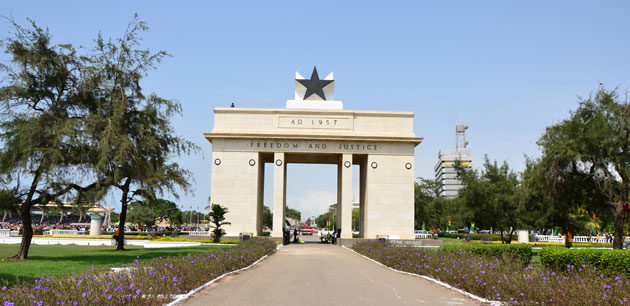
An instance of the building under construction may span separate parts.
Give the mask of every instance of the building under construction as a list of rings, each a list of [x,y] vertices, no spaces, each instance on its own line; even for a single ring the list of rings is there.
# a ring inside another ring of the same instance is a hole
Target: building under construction
[[[467,168],[472,168],[472,156],[469,149],[467,147],[466,135],[465,134],[469,126],[461,124],[456,126],[456,145],[455,149],[443,149],[438,152],[438,161],[434,168],[436,181],[443,183],[438,194],[447,198],[455,198],[458,196],[458,192],[462,187],[461,181],[458,177],[455,167],[456,162]]]

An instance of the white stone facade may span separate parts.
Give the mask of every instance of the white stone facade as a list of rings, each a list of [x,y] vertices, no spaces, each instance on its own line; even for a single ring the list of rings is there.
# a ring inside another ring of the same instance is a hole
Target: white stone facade
[[[281,237],[286,211],[286,182],[290,177],[286,170],[288,163],[338,164],[338,181],[339,225],[342,238],[352,238],[351,221],[353,202],[352,177],[352,164],[360,166],[360,186],[359,206],[361,218],[360,238],[374,238],[381,236],[403,239],[414,239],[414,149],[423,139],[415,137],[413,130],[413,113],[405,112],[301,109],[216,108],[213,132],[203,134],[212,144],[212,159],[211,200],[230,209],[226,219],[233,224],[225,229],[231,237],[245,232],[261,236],[265,163],[273,163],[273,237]]]

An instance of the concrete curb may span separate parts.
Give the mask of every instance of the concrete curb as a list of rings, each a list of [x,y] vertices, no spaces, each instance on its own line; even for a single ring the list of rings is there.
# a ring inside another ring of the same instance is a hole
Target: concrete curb
[[[232,274],[247,270],[249,269],[266,258],[270,255],[276,252],[281,249],[282,245],[278,245],[275,250],[265,255],[250,265],[241,269],[229,272],[222,275],[192,290],[186,294],[181,295],[177,295],[175,300],[165,305],[166,306],[173,306],[178,304],[184,301],[197,292],[201,290],[206,288],[213,283],[223,278]]]
[[[385,265],[373,259],[359,253],[345,246],[342,246],[343,248],[356,254],[366,259],[391,270],[400,273],[422,278],[430,281],[447,288],[462,294],[470,298],[474,299],[483,303],[488,303],[491,305],[499,306],[503,304],[497,301],[493,301],[485,299],[445,283],[427,276],[398,270]]]

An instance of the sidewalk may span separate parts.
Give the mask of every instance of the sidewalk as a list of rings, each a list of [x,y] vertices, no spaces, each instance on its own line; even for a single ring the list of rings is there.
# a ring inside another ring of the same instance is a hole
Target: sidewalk
[[[367,260],[350,251],[337,246],[322,244],[293,244],[284,247],[276,253],[251,269],[224,279],[192,296],[183,305],[358,305],[474,305],[475,301],[455,292],[423,279],[395,272]]]

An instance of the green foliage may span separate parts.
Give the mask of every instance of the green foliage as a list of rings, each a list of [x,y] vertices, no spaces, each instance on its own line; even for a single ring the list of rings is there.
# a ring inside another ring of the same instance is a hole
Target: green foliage
[[[269,207],[263,205],[263,210],[262,225],[271,228],[273,225],[273,215]]]
[[[226,246],[208,245],[189,247],[150,249],[139,246],[129,246],[129,251],[124,253],[114,252],[110,246],[47,245],[34,245],[31,250],[32,258],[27,261],[0,261],[0,285],[7,282],[11,284],[18,280],[30,283],[42,276],[61,277],[84,273],[90,271],[93,265],[95,273],[106,272],[113,267],[119,267],[123,264],[130,265],[137,259],[141,262],[146,262],[158,256],[178,256],[190,254],[196,254],[208,251],[227,248]],[[0,250],[0,257],[4,258],[17,251],[18,245],[5,245]]]
[[[578,269],[584,265],[594,267],[602,270],[613,275],[618,274],[630,275],[630,251],[624,250],[588,249],[569,249],[562,247],[544,247],[539,252],[541,263],[552,268],[560,270],[565,270],[571,265]]]
[[[469,252],[476,255],[481,255],[501,258],[504,256],[511,256],[520,259],[524,265],[531,262],[533,255],[532,249],[529,245],[523,244],[450,244],[444,244],[439,249],[444,251],[455,252],[463,251],[464,252]]]
[[[13,189],[4,189],[0,190],[0,210],[5,210],[13,212],[15,212],[18,210],[16,204],[21,202],[21,200],[18,194],[16,189],[15,188]]]
[[[94,101],[85,74],[89,59],[77,55],[75,49],[69,44],[53,44],[49,33],[31,21],[31,28],[22,27],[10,20],[15,34],[0,43],[10,59],[0,65],[0,141],[3,145],[0,151],[0,175],[6,176],[6,181],[18,182],[17,187],[22,203],[21,214],[23,222],[23,240],[19,251],[13,258],[26,260],[33,232],[30,214],[33,205],[53,200],[73,190],[81,192],[86,190],[87,186],[79,186],[90,171],[88,166],[92,162],[91,143],[86,137],[86,120]],[[25,187],[19,184],[26,182]]]
[[[139,222],[147,226],[151,227],[155,225],[157,221],[168,221],[172,224],[182,224],[182,213],[174,202],[163,199],[151,199],[153,200],[137,201],[130,203],[128,213],[129,220],[133,223]]]
[[[510,169],[505,161],[500,167],[496,161],[490,162],[487,156],[485,156],[484,169],[479,172],[472,169],[467,169],[456,165],[457,170],[463,184],[463,188],[459,190],[459,196],[465,209],[465,214],[469,215],[476,228],[492,229],[496,229],[502,232],[509,229],[510,234],[503,238],[503,242],[507,243],[511,243],[512,232],[518,227],[520,214],[519,213],[518,188],[519,184],[516,173]]]
[[[220,242],[222,236],[225,235],[225,231],[220,227],[224,225],[230,225],[231,223],[226,221],[225,215],[229,212],[227,208],[221,206],[221,205],[213,203],[209,214],[210,221],[215,230],[212,230],[213,242],[217,243]]]
[[[138,201],[136,201],[129,204],[128,215],[129,221],[135,224],[140,223],[146,226],[151,227],[156,224],[156,218],[151,208],[147,203]]]
[[[415,229],[422,229],[423,224],[427,230],[433,229],[437,231],[448,228],[459,228],[466,225],[466,221],[460,210],[461,206],[457,199],[447,199],[441,196],[437,196],[438,191],[442,184],[434,180],[421,178],[415,183],[414,190],[415,224]]]
[[[580,101],[577,109],[571,113],[569,118],[547,128],[543,136],[537,141],[543,153],[540,163],[542,164],[542,178],[546,178],[546,193],[552,206],[567,207],[571,209],[592,212],[602,209],[612,210],[615,214],[614,228],[615,232],[614,248],[618,249],[622,248],[623,227],[628,208],[628,198],[630,190],[630,122],[630,102],[621,100],[615,90],[610,91],[600,88],[595,95]],[[572,224],[566,224],[563,228],[569,228]],[[565,214],[572,211],[564,209]]]
[[[107,41],[100,36],[96,40],[96,45],[88,74],[90,83],[95,85],[98,89],[91,92],[95,100],[88,123],[90,139],[95,142],[93,169],[97,176],[107,178],[111,185],[121,191],[121,201],[120,227],[125,225],[128,203],[138,196],[148,199],[155,199],[158,195],[169,193],[177,198],[179,190],[187,191],[190,186],[190,172],[181,168],[179,164],[169,161],[171,157],[196,151],[198,147],[191,142],[177,136],[169,119],[174,115],[181,114],[181,106],[177,101],[159,97],[155,94],[145,95],[141,87],[142,79],[168,55],[164,50],[153,53],[148,50],[139,49],[141,32],[147,30],[147,26],[135,16],[128,28],[124,36],[114,41]],[[122,250],[124,237],[121,235],[116,238],[118,242],[118,249]]]
[[[168,200],[162,199],[148,199],[148,204],[151,208],[156,220],[160,222],[164,221],[168,221],[172,224],[182,224],[182,213],[174,202]]]
[[[319,228],[326,228],[331,229],[335,227],[336,227],[337,215],[338,217],[337,210],[337,204],[333,204],[329,206],[329,211],[325,213],[320,215],[316,218],[315,222]]]
[[[360,229],[360,213],[359,209],[353,209],[352,212],[352,230],[355,231],[359,231]]]
[[[294,209],[287,207],[286,210],[286,216],[287,218],[291,218],[295,220],[300,221],[301,219],[301,212],[295,209]]]

